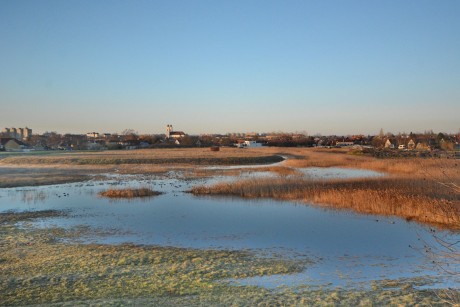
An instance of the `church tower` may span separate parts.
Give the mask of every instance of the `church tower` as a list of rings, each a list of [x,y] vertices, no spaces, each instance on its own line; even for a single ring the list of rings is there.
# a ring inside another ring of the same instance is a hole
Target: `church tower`
[[[173,130],[173,126],[169,124],[168,124],[166,128],[166,138],[170,139],[168,138],[170,138],[170,134]]]

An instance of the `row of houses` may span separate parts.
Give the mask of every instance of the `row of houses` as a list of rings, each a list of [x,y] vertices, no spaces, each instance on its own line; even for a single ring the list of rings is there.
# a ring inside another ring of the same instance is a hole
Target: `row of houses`
[[[10,137],[6,133],[11,133],[11,129],[5,128],[0,137],[3,136],[0,146],[0,150],[21,150],[34,149],[38,150],[49,149],[72,150],[128,149],[155,147],[180,146],[192,147],[201,146],[234,146],[242,148],[266,146],[339,147],[363,146],[368,147],[394,149],[421,150],[441,149],[450,150],[458,147],[460,135],[431,134],[402,134],[394,135],[381,133],[376,136],[353,135],[347,136],[310,136],[299,133],[283,133],[261,134],[257,133],[239,134],[209,134],[197,136],[188,135],[182,131],[174,130],[172,125],[167,124],[165,134],[159,135],[138,135],[132,130],[125,130],[121,135],[107,133],[89,132],[85,134],[69,134],[61,135],[54,132],[30,136],[26,142],[17,138]]]

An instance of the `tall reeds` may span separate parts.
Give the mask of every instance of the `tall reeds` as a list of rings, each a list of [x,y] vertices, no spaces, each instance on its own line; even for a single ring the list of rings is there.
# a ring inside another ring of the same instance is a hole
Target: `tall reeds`
[[[351,209],[360,213],[397,216],[425,223],[441,225],[454,229],[460,229],[460,196],[456,193],[431,181],[420,179],[387,178],[369,179],[315,181],[299,177],[288,177],[286,178],[268,178],[216,184],[212,186],[200,186],[193,188],[191,192],[196,195],[232,195],[250,198],[271,198],[285,200],[303,201],[307,203],[313,203],[340,209]]]

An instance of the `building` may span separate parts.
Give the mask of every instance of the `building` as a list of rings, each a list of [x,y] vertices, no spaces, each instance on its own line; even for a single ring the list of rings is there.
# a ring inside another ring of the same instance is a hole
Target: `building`
[[[410,150],[414,150],[416,148],[416,144],[415,143],[413,140],[414,139],[410,139],[407,145],[407,148]]]
[[[90,132],[86,134],[87,138],[97,138],[99,137],[99,133],[95,132]]]
[[[31,129],[27,127],[23,128],[3,128],[2,133],[4,137],[9,138],[14,138],[20,140],[28,140],[32,135],[32,129]]]
[[[27,148],[28,146],[15,138],[0,138],[0,148],[1,150],[10,151],[21,151]]]
[[[418,142],[415,149],[421,151],[430,151],[431,149],[431,148],[428,144],[423,142],[419,142],[419,144]]]
[[[237,141],[239,142],[235,144],[236,147],[241,148],[247,148],[262,147],[262,144],[255,141]]]
[[[174,131],[172,125],[167,125],[166,130],[166,138],[169,139],[177,139],[175,140],[182,138],[186,136],[186,134],[182,131]]]
[[[395,148],[394,143],[393,145],[389,139],[387,139],[384,146],[386,148],[393,149]]]
[[[336,144],[336,146],[345,147],[353,146],[354,144],[354,142],[350,141],[337,141]]]

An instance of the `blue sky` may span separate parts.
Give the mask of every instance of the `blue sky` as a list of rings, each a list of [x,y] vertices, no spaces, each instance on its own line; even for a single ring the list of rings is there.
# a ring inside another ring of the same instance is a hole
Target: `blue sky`
[[[381,128],[394,133],[427,130],[457,132],[460,126],[460,0],[353,1],[197,1],[86,1],[82,0],[50,1],[0,0],[0,127],[30,127],[37,132],[52,131],[82,133],[90,131],[117,132],[130,128],[142,133],[163,133],[167,124],[189,133],[264,132],[301,132],[329,134],[378,133]]]

